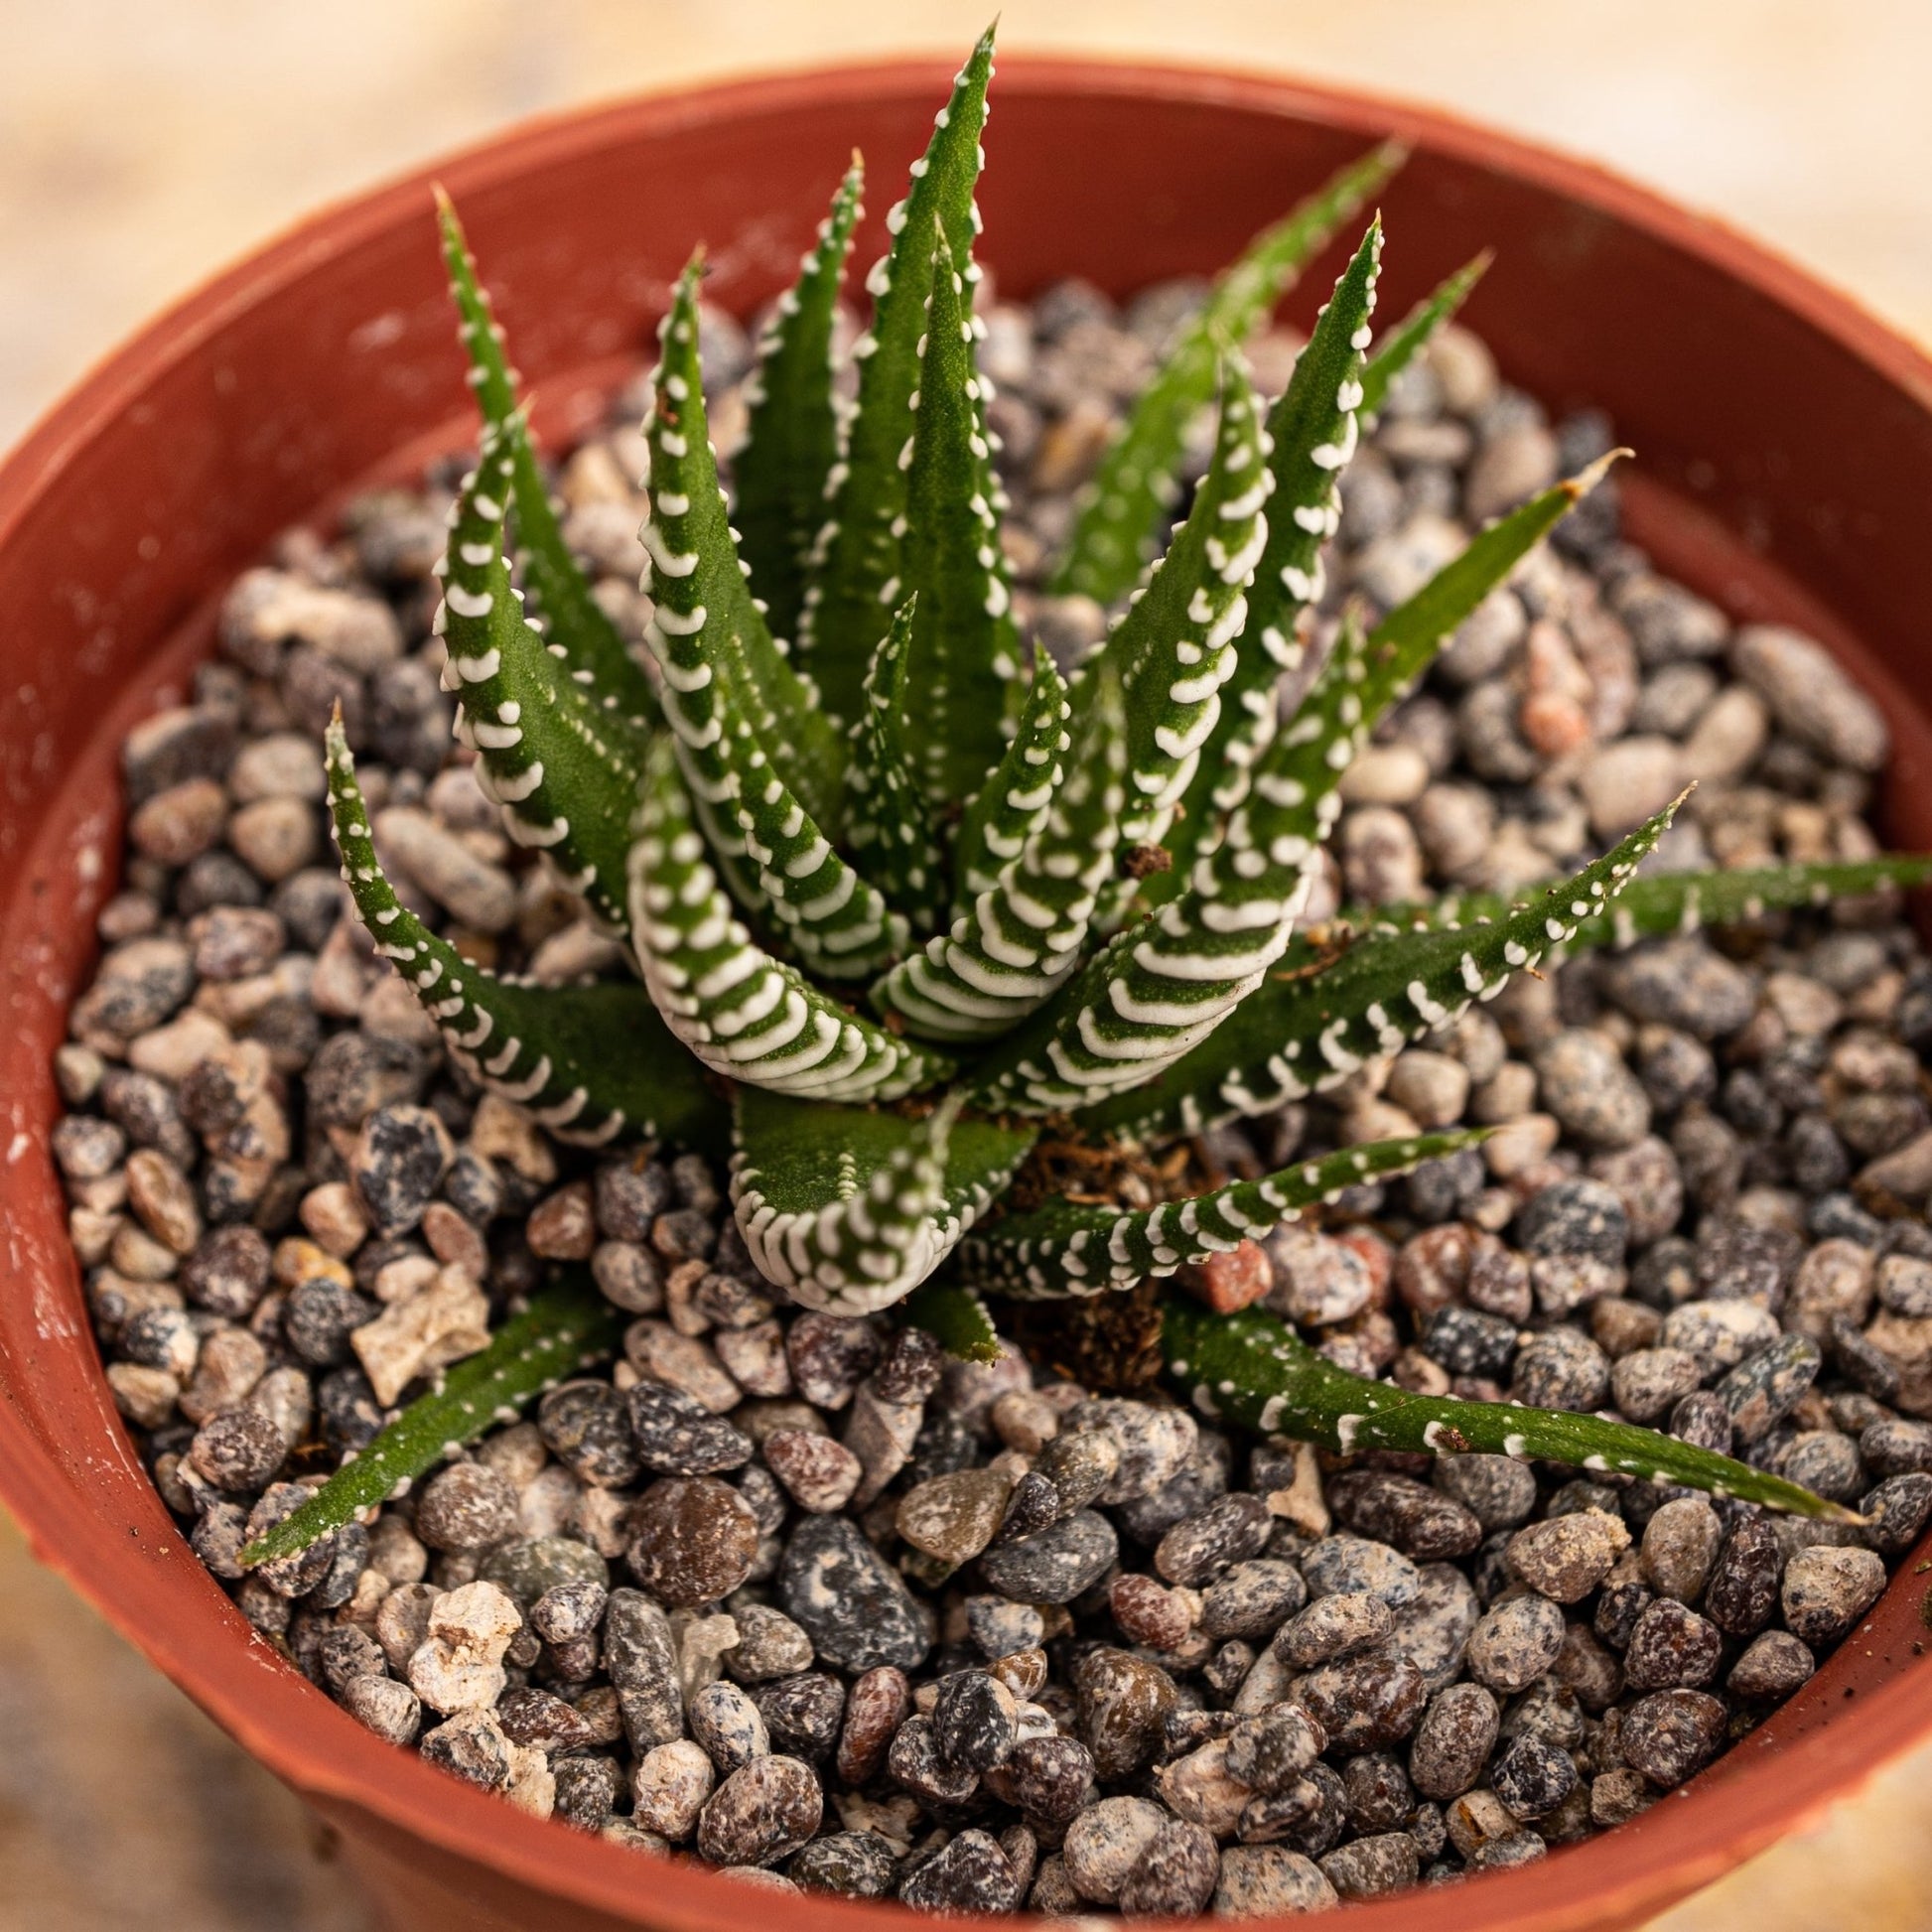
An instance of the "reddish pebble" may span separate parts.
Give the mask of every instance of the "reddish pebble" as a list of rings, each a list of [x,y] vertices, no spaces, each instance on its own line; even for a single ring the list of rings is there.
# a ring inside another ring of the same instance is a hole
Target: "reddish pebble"
[[[1168,1652],[1184,1643],[1194,1627],[1200,1600],[1192,1589],[1168,1588],[1151,1576],[1124,1573],[1114,1579],[1110,1587],[1110,1606],[1115,1622],[1132,1642]]]
[[[910,1683],[904,1672],[894,1666],[879,1666],[862,1674],[849,1692],[836,1760],[836,1771],[842,1783],[855,1790],[867,1785],[879,1774],[895,1734],[911,1709]]]
[[[1256,1242],[1244,1241],[1231,1250],[1210,1256],[1204,1263],[1182,1267],[1174,1278],[1178,1288],[1217,1313],[1231,1313],[1259,1302],[1273,1286],[1273,1269],[1265,1253]]]
[[[573,1182],[548,1196],[529,1215],[525,1233],[531,1252],[543,1258],[558,1260],[588,1260],[597,1244],[591,1181]]]
[[[815,1514],[840,1510],[854,1494],[863,1471],[858,1457],[833,1438],[808,1431],[784,1429],[773,1432],[763,1443],[764,1460],[797,1505]]]

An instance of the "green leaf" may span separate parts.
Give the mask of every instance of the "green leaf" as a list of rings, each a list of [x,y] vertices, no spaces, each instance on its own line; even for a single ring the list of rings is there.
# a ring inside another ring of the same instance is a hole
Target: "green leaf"
[[[1319,847],[1340,808],[1336,785],[1367,731],[1345,675],[1331,687],[1328,704],[1268,748],[1248,798],[1233,810],[1222,842],[1195,863],[1184,893],[1112,941],[975,1071],[973,1090],[986,1105],[1030,1112],[1080,1109],[1156,1080],[1212,1034],[1258,986],[1284,949],[1318,867]],[[1351,614],[1345,614],[1335,660],[1360,672],[1365,645]],[[1320,756],[1305,756],[1318,742]]]
[[[1229,1418],[1251,1429],[1315,1443],[1344,1454],[1373,1449],[1436,1453],[1476,1451],[1555,1461],[1583,1469],[1680,1485],[1804,1516],[1857,1523],[1857,1514],[1783,1479],[1676,1438],[1587,1414],[1427,1396],[1346,1373],[1311,1348],[1282,1320],[1253,1309],[1221,1316],[1174,1297],[1164,1308],[1162,1340],[1170,1371],[1206,1415]]]
[[[893,245],[867,278],[875,305],[871,326],[853,351],[860,362],[859,392],[841,460],[830,479],[829,513],[819,532],[799,632],[800,649],[833,718],[849,722],[859,715],[865,669],[906,575],[901,560],[907,478],[899,464],[909,428],[910,400],[920,384],[921,342],[932,279],[932,226],[937,219],[969,289],[979,278],[970,253],[976,214],[973,202],[993,54],[993,32],[989,28],[962,69],[921,160],[914,164],[908,195],[887,216]]]
[[[1131,589],[1152,549],[1156,527],[1178,493],[1174,475],[1191,421],[1213,396],[1216,360],[1227,346],[1238,346],[1273,310],[1301,270],[1401,165],[1406,151],[1391,143],[1352,163],[1280,221],[1258,235],[1218,283],[1135,407],[1085,492],[1069,549],[1053,583],[1057,594],[1079,593],[1108,605]]]
[[[493,429],[509,451],[511,466],[510,497],[517,562],[549,643],[560,648],[568,671],[607,718],[607,729],[616,731],[627,723],[641,743],[655,714],[655,696],[619,630],[596,600],[587,577],[568,548],[530,440],[515,377],[505,359],[501,340],[453,204],[440,188],[436,192],[444,256],[460,321],[459,336],[471,363],[471,379],[486,429]]]
[[[701,823],[736,895],[809,968],[825,979],[868,979],[904,950],[910,937],[905,919],[832,848],[817,807],[789,781],[812,779],[820,796],[841,759],[795,735],[798,713],[813,697],[777,655],[749,597],[725,521],[696,387],[695,276],[687,272],[670,315],[650,425],[655,508],[644,536],[652,551],[657,607],[648,632],[664,673],[662,700],[687,784],[702,809]],[[810,709],[816,733],[832,731],[820,711]],[[776,665],[776,691],[763,683]]]
[[[631,936],[647,988],[671,1032],[712,1070],[750,1085],[831,1100],[892,1099],[942,1080],[954,1069],[947,1058],[894,1035],[836,1003],[795,970],[759,948],[737,918],[705,853],[671,747],[661,738],[650,754],[630,863]]]
[[[1247,591],[1270,531],[1264,508],[1275,483],[1267,462],[1270,446],[1252,388],[1237,360],[1225,363],[1220,427],[1214,457],[1190,511],[1151,578],[1084,670],[1073,694],[1076,721],[1088,709],[1102,671],[1119,677],[1126,702],[1128,783],[1120,835],[1123,845],[1157,847],[1167,835],[1222,709],[1221,689],[1236,666],[1235,644],[1247,615]],[[1096,924],[1112,927],[1135,887],[1128,879],[1105,896]]]
[[[475,471],[466,479],[455,507],[445,565],[446,591],[435,622],[448,647],[443,686],[458,698],[457,737],[479,753],[474,771],[482,789],[500,804],[506,832],[518,844],[541,849],[569,888],[584,895],[600,917],[621,932],[628,917],[623,883],[628,824],[641,771],[642,736],[601,710],[524,617],[502,548],[502,522],[511,484],[514,451],[497,431],[485,427]]]
[[[1338,480],[1356,445],[1362,369],[1379,273],[1382,240],[1379,220],[1372,223],[1325,305],[1289,385],[1267,422],[1274,488],[1264,546],[1255,569],[1218,713],[1184,792],[1181,816],[1171,838],[1173,869],[1145,883],[1143,901],[1157,904],[1181,891],[1193,859],[1213,846],[1229,812],[1245,796],[1249,772],[1276,733],[1279,679],[1301,663],[1300,619],[1322,596],[1321,551],[1340,520]]]
[[[453,1366],[432,1391],[416,1399],[293,1512],[240,1552],[240,1562],[248,1567],[299,1554],[316,1541],[408,1490],[409,1483],[566,1378],[615,1351],[628,1318],[580,1278],[546,1289],[496,1330],[484,1349]]]
[[[1371,724],[1424,672],[1452,632],[1496,587],[1505,582],[1518,563],[1591,489],[1626,451],[1617,449],[1489,524],[1410,598],[1387,615],[1371,631],[1368,666],[1358,694]]]
[[[698,261],[680,279],[660,331],[661,349],[644,433],[650,456],[651,515],[640,533],[650,558],[648,585],[656,607],[645,636],[664,673],[661,701],[704,806],[716,809],[729,794],[723,674],[769,765],[821,825],[836,822],[845,748],[810,683],[792,668],[770,633],[746,582],[710,446],[699,359],[697,318]],[[714,809],[706,831],[718,833],[722,857],[737,858],[743,842]]]
[[[912,771],[905,731],[915,600],[909,600],[897,611],[867,671],[862,714],[851,730],[853,749],[847,772],[846,845],[862,857],[885,895],[920,931],[930,930],[939,918],[945,891],[944,864],[924,795]]]
[[[1001,1353],[1001,1341],[984,1304],[975,1292],[956,1284],[941,1284],[929,1280],[910,1295],[903,1308],[904,1322],[932,1334],[953,1358],[986,1365],[998,1361]]]
[[[1493,260],[1493,252],[1485,250],[1444,281],[1431,295],[1415,307],[1388,335],[1362,369],[1360,415],[1371,420],[1379,412],[1393,383],[1466,300]]]
[[[1024,1299],[1047,1299],[1131,1288],[1148,1277],[1165,1277],[1266,1233],[1353,1185],[1399,1173],[1481,1141],[1485,1132],[1455,1132],[1366,1144],[1286,1168],[1258,1179],[1237,1181],[1200,1196],[1133,1211],[1056,1200],[985,1224],[961,1245],[961,1266],[968,1279],[995,1292]]]
[[[1049,806],[1064,777],[1063,756],[1070,750],[1068,689],[1044,647],[1035,645],[1033,678],[1015,733],[1000,761],[967,809],[954,841],[955,914],[963,914],[1019,859],[1029,838],[1045,825]]]
[[[880,588],[888,604],[909,591],[917,598],[910,651],[910,681],[919,701],[907,714],[906,730],[912,760],[933,803],[950,804],[982,784],[1004,750],[1008,687],[1017,675],[1017,635],[999,526],[990,495],[990,456],[973,357],[973,328],[965,286],[941,224],[935,223],[920,383],[913,400],[901,547],[902,577]]]
[[[1406,602],[1391,612],[1370,631],[1359,657],[1335,651],[1316,676],[1287,733],[1278,739],[1272,672],[1266,689],[1245,690],[1224,712],[1223,723],[1235,736],[1217,733],[1203,759],[1201,783],[1213,786],[1208,800],[1188,799],[1193,824],[1211,826],[1247,794],[1252,772],[1264,759],[1276,771],[1278,783],[1312,785],[1337,768],[1344,736],[1358,743],[1425,670],[1457,626],[1595,483],[1621,452],[1614,452],[1491,523]],[[1152,903],[1173,896],[1174,874],[1144,882],[1143,898]],[[1259,608],[1271,562],[1264,560],[1250,608]],[[1257,661],[1244,654],[1244,668]],[[1317,594],[1318,581],[1306,587]]]
[[[1614,904],[1583,921],[1564,946],[1565,954],[1588,947],[1626,947],[1645,937],[1662,937],[1756,920],[1772,912],[1825,906],[1835,900],[1932,884],[1932,855],[1887,855],[1867,860],[1798,864],[1766,868],[1648,873],[1627,883]],[[1340,909],[1329,925],[1363,949],[1409,939],[1416,934],[1498,919],[1510,911],[1510,900],[1495,895],[1458,894],[1422,903]]]
[[[839,426],[833,384],[832,338],[840,288],[860,207],[864,169],[856,153],[812,247],[801,259],[798,277],[779,300],[759,345],[759,364],[746,388],[750,430],[733,467],[740,548],[774,637],[796,637],[813,544],[825,513],[825,484],[838,455]]]
[[[1007,1183],[1034,1140],[1033,1130],[962,1118],[957,1094],[919,1122],[893,1113],[803,1103],[747,1088],[738,1099],[739,1150],[731,1184],[738,1226],[760,1272],[806,1307],[853,1316],[873,1313],[901,1300],[928,1277]]]
[[[1077,966],[1104,890],[1113,879],[1125,796],[1125,719],[1112,667],[1105,667],[1067,776],[1051,797],[1044,824],[1029,838],[1020,856],[949,929],[887,975],[872,992],[875,1005],[914,1034],[946,1040],[981,1039],[1004,1034],[1050,998]]]
[[[1498,991],[1513,971],[1537,967],[1553,947],[1568,942],[1627,888],[1636,867],[1656,843],[1678,807],[1672,805],[1580,873],[1536,895],[1491,923],[1457,923],[1365,941],[1324,962],[1314,941],[1314,958],[1286,959],[1220,1032],[1150,1084],[1081,1111],[1082,1130],[1133,1140],[1197,1130],[1337,1085],[1372,1057],[1393,1052]]]
[[[453,1058],[488,1089],[529,1107],[538,1121],[563,1140],[599,1146],[625,1132],[713,1153],[726,1145],[726,1113],[696,1064],[668,1034],[643,987],[630,982],[545,988],[513,984],[473,965],[401,903],[381,871],[339,713],[327,736],[327,764],[333,827],[355,909],[382,957],[392,960],[440,1032]]]

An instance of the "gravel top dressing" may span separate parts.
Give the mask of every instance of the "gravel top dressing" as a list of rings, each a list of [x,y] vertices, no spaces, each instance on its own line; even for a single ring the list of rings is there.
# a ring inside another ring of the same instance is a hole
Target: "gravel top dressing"
[[[1340,1455],[1196,1418],[1156,1384],[1158,1307],[1147,1289],[995,1313],[1027,1349],[968,1363],[920,1328],[791,1309],[751,1263],[717,1167],[692,1154],[571,1149],[454,1065],[414,994],[346,912],[326,829],[323,731],[340,705],[384,866],[407,904],[471,959],[553,986],[625,972],[618,947],[504,827],[452,734],[434,577],[458,463],[319,533],[298,528],[234,584],[192,698],[129,736],[126,887],[101,914],[102,966],[72,1011],[55,1147],[113,1393],[195,1550],[252,1625],[362,1725],[531,1813],[778,1889],[815,1887],[950,1911],[1278,1914],[1518,1863],[1628,1819],[1692,1777],[1795,1691],[1867,1612],[1932,1512],[1931,970],[1890,896],[1576,956],[1326,1093],[1196,1139],[1181,1157],[1196,1184],[1365,1141],[1484,1123],[1494,1136],[1181,1274],[1178,1289],[1222,1311],[1261,1302],[1343,1368],[1414,1390],[1614,1415],[1740,1457],[1863,1513],[1863,1523],[1802,1519],[1630,1477],[1483,1453]],[[1347,772],[1328,865],[1302,924],[1445,891],[1511,895],[1587,862],[1698,781],[1650,868],[1863,859],[1878,850],[1864,815],[1888,747],[1879,715],[1814,642],[1774,625],[1739,628],[1620,541],[1612,479],[1486,600]],[[1409,596],[1484,522],[1609,450],[1611,426],[1585,414],[1554,424],[1452,326],[1401,376],[1345,476],[1337,546],[1312,637],[1325,647],[1350,597],[1379,615]],[[1099,604],[1041,590],[1082,482],[1201,288],[1158,286],[1123,309],[1071,283],[1027,306],[984,302],[1016,615],[1070,669],[1103,635]],[[621,1347],[354,1524],[249,1570],[239,1554],[564,1267]],[[643,633],[641,386],[557,471],[565,535],[624,637]],[[745,425],[749,338],[705,315],[712,437],[728,457]],[[1043,1150],[1033,1185],[1149,1206],[1173,1175],[1130,1157],[1081,1174]],[[1254,343],[1257,387],[1279,392],[1299,345],[1279,331]]]

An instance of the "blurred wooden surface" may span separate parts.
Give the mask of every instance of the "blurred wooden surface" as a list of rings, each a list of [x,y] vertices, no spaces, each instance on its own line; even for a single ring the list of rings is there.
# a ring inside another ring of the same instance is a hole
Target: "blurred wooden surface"
[[[336,0],[321,9],[282,0],[74,0],[40,8],[6,7],[7,60],[0,62],[0,444],[149,312],[306,208],[542,108],[739,70],[922,48],[963,53],[991,0]],[[1863,0],[1825,15],[1812,0],[1013,0],[1003,22],[1003,45],[1150,54],[1297,71],[1428,98],[1599,159],[1758,232],[1923,337],[1932,338],[1932,6],[1925,0]],[[20,1537],[0,1518],[0,1932],[375,1932],[371,1920],[300,1806],[28,1557]],[[1882,1775],[1856,1801],[1665,1918],[1651,1932],[1932,1932],[1932,1749]]]

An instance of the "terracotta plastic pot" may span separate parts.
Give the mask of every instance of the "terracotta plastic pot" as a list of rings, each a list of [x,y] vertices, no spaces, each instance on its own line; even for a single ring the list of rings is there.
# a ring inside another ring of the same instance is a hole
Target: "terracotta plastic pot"
[[[183,687],[224,582],[286,524],[471,431],[423,175],[322,214],[224,275],[141,334],[59,405],[0,471],[0,1198],[9,1279],[0,1295],[0,1492],[38,1551],[242,1743],[339,1827],[349,1856],[400,1928],[727,1931],[773,1911],[768,1897],[531,1819],[377,1741],[255,1638],[193,1556],[144,1473],[104,1389],[46,1146],[57,1108],[48,1060],[94,954],[92,914],[112,887],[120,824],[116,749],[127,726]],[[1884,812],[1895,843],[1932,846],[1932,661],[1925,642],[1932,568],[1922,529],[1932,494],[1932,364],[1848,303],[1760,249],[1601,173],[1435,113],[1282,82],[1146,68],[1003,60],[983,207],[989,259],[1010,294],[1076,272],[1116,292],[1222,263],[1255,228],[1371,139],[1397,131],[1419,151],[1388,193],[1388,315],[1484,244],[1500,255],[1468,312],[1511,377],[1550,401],[1603,406],[1641,457],[1624,489],[1631,530],[1662,564],[1739,615],[1785,617],[1825,639],[1878,698],[1896,735]],[[787,77],[648,100],[528,127],[440,170],[462,207],[553,435],[581,417],[644,348],[670,279],[699,237],[712,248],[714,300],[749,310],[786,279],[854,141],[874,162],[877,211],[925,136],[947,69],[920,63]],[[1437,1929],[1626,1927],[1788,1833],[1932,1727],[1926,1582],[1909,1561],[1872,1616],[1796,1700],[1693,1785],[1613,1835],[1429,1897]],[[777,1908],[798,1932],[856,1932],[897,1909],[789,1897]],[[1353,1910],[1357,1932],[1413,1925],[1418,1906],[1396,1898]],[[1322,265],[1294,305],[1305,322],[1334,265]]]

